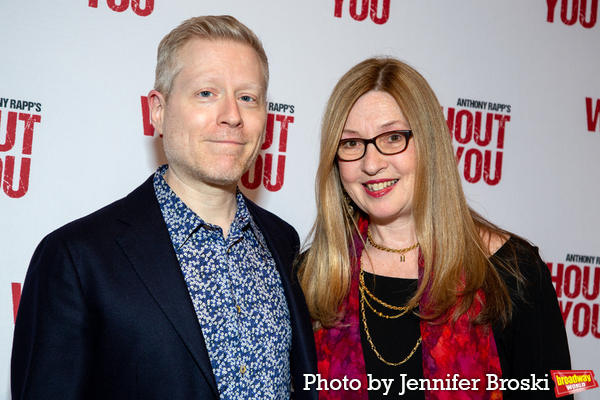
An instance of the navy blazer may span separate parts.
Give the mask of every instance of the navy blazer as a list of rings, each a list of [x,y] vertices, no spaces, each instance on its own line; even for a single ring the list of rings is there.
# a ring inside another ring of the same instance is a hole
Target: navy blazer
[[[11,387],[13,399],[218,399],[218,391],[201,330],[153,188],[152,176],[147,181],[126,197],[88,216],[68,224],[44,238],[34,253],[24,285],[15,328],[11,367]],[[300,287],[292,272],[292,263],[299,246],[298,235],[292,227],[279,218],[247,200],[247,207],[263,234],[279,271],[291,316],[292,334],[292,378],[295,383],[297,399],[317,399],[316,391],[303,391],[304,374],[316,374],[317,367],[314,341],[309,313]]]

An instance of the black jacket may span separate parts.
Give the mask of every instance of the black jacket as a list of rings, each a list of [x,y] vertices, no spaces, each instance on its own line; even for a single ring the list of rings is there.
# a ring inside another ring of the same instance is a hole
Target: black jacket
[[[34,253],[24,285],[14,333],[11,372],[12,399],[218,399],[218,391],[201,330],[154,191],[151,177],[128,196],[88,216],[68,224],[47,236]],[[317,399],[316,392],[302,391],[303,374],[315,374],[317,369],[311,321],[301,289],[292,273],[292,262],[299,246],[297,231],[280,219],[246,199],[248,209],[262,232],[279,271],[290,311],[292,330],[292,378],[296,383],[296,399]]]

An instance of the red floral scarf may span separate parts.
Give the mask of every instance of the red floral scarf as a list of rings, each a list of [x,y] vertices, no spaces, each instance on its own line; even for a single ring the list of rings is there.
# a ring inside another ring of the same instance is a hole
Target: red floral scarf
[[[502,394],[499,390],[486,392],[487,373],[501,377],[501,368],[493,333],[491,327],[469,326],[469,315],[477,315],[482,307],[480,302],[475,302],[466,315],[461,316],[455,323],[449,322],[437,325],[421,321],[423,372],[425,379],[447,379],[457,373],[460,379],[479,379],[478,390],[455,391],[447,390],[428,391],[424,394],[427,400],[473,399],[498,400],[502,399]],[[330,382],[334,379],[343,380],[345,376],[348,382],[355,379],[361,382],[360,390],[338,390],[320,391],[320,399],[368,399],[367,379],[360,334],[359,309],[359,295],[358,280],[360,269],[360,256],[368,227],[368,220],[359,220],[360,233],[363,238],[356,236],[354,242],[356,253],[352,255],[351,260],[353,269],[350,293],[345,302],[346,314],[337,326],[329,329],[322,329],[314,334],[317,347],[318,369],[321,378]],[[426,291],[422,302],[426,304],[427,296]],[[479,297],[483,300],[483,292]],[[354,387],[358,386],[355,381]]]

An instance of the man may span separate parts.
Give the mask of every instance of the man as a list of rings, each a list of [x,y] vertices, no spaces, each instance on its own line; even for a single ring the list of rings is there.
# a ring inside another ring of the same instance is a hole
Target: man
[[[247,200],[237,189],[237,181],[255,160],[264,137],[269,63],[257,36],[231,16],[191,18],[167,35],[159,46],[155,89],[148,94],[152,122],[157,132],[162,134],[168,163],[128,196],[47,236],[35,251],[24,286],[15,329],[12,360],[12,398],[33,399],[248,399],[288,398],[295,379],[295,398],[316,398],[316,392],[302,391],[303,375],[317,371],[310,317],[300,289],[292,275],[291,264],[300,242],[294,228]]]

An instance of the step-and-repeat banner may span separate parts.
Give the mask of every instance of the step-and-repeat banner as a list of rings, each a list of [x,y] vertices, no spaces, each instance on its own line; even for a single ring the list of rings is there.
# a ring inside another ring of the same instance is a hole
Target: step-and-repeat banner
[[[0,398],[9,398],[9,367],[14,320],[28,263],[36,245],[47,233],[127,194],[163,163],[162,142],[150,124],[145,96],[153,85],[156,49],[161,38],[184,19],[203,14],[231,14],[252,28],[262,40],[270,60],[271,80],[269,92],[267,138],[255,166],[241,179],[240,187],[250,198],[289,221],[305,239],[315,216],[314,191],[320,119],[327,99],[335,83],[347,69],[369,56],[395,55],[421,71],[437,93],[452,135],[459,169],[471,205],[494,222],[531,240],[538,246],[551,271],[571,344],[573,369],[600,371],[600,161],[600,30],[598,0],[454,0],[298,0],[294,1],[102,0],[2,0],[0,8]],[[598,389],[576,395],[579,400],[598,398]]]

